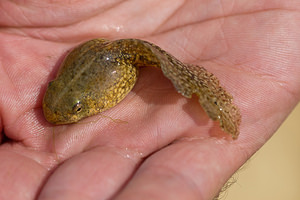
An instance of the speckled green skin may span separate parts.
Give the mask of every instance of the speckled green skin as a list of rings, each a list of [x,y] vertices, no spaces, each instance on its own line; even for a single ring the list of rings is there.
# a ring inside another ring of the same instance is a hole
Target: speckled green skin
[[[114,106],[122,100],[129,93],[136,83],[140,66],[153,66],[161,68],[165,76],[170,79],[179,93],[188,98],[195,94],[199,97],[199,102],[210,117],[214,120],[220,121],[220,126],[227,132],[231,134],[233,138],[237,138],[239,131],[239,126],[241,117],[238,109],[232,102],[232,96],[221,87],[217,78],[202,67],[192,65],[184,64],[171,55],[155,45],[148,42],[136,39],[126,39],[111,41],[104,39],[94,39],[83,44],[74,49],[65,59],[55,80],[50,82],[43,100],[43,109],[45,117],[48,121],[54,124],[65,124],[77,122],[83,118],[102,112]]]

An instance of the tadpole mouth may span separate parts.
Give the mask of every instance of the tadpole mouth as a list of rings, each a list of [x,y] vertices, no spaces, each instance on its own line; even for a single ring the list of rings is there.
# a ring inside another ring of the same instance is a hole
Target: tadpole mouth
[[[54,111],[47,106],[48,105],[43,104],[43,113],[45,118],[49,123],[57,125],[68,124],[76,122],[74,120],[73,122],[68,114],[61,115],[63,114],[58,111]]]

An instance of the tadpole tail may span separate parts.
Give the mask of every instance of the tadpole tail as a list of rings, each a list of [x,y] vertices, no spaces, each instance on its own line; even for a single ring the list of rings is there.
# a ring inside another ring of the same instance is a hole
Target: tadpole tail
[[[199,97],[199,102],[205,111],[211,119],[219,121],[220,125],[223,130],[231,135],[233,139],[237,139],[239,132],[239,128],[241,121],[241,117],[240,112],[237,106],[233,104],[233,99],[232,95],[227,92],[220,84],[218,79],[213,74],[209,72],[204,68],[200,66],[185,64],[181,62],[171,55],[157,46],[150,44],[155,49],[152,49],[153,53],[159,56],[160,66],[165,76],[171,80],[173,84],[177,91],[187,98],[191,98],[194,93]]]

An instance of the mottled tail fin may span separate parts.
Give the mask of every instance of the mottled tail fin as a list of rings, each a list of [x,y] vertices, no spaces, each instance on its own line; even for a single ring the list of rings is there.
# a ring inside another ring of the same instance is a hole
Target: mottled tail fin
[[[232,95],[227,92],[224,88],[220,86],[219,81],[212,73],[208,72],[205,68],[198,66],[183,63],[159,47],[151,43],[145,42],[145,45],[148,45],[159,63],[159,66],[162,70],[165,76],[171,80],[173,84],[177,91],[187,98],[191,98],[194,93],[199,97],[199,101],[201,105],[208,115],[214,120],[218,120],[222,129],[231,135],[233,139],[237,138],[239,134],[239,127],[241,120],[241,116],[238,108],[233,103],[233,99]]]
[[[220,121],[220,125],[223,130],[231,135],[233,139],[237,138],[239,134],[239,127],[241,120],[241,116],[239,110],[233,103],[233,99],[232,95],[227,92],[224,88],[220,86],[219,81],[212,73],[208,72],[205,68],[193,65],[187,65],[183,64],[176,60],[176,63],[173,63],[174,66],[166,66],[168,65],[161,66],[164,73],[172,82],[179,93],[186,97],[191,98],[192,94],[196,94],[199,98],[199,102],[211,119]]]

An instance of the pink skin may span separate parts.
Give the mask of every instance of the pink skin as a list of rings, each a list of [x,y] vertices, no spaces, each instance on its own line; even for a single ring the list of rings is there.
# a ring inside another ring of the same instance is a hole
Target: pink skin
[[[299,30],[300,24],[300,2],[296,0],[285,1],[267,0],[227,0],[215,1],[193,0],[170,0],[88,1],[47,0],[41,1],[17,1],[1,0],[0,5],[0,123],[1,130],[0,163],[0,199],[20,199],[24,200],[37,199],[175,199],[212,199],[231,175],[272,136],[300,99],[300,44]],[[136,86],[120,104],[104,113],[107,116],[123,120],[129,123],[117,123],[103,116],[94,116],[84,120],[78,124],[54,126],[46,122],[42,114],[41,103],[48,82],[53,79],[64,56],[71,48],[82,42],[96,37],[113,38],[139,38],[153,42],[185,62],[204,66],[216,75],[229,92],[233,94],[235,102],[241,110],[242,120],[240,137],[233,141],[218,128],[218,124],[211,121],[199,105],[196,98],[186,99],[176,92],[170,82],[155,68],[143,68]]]

